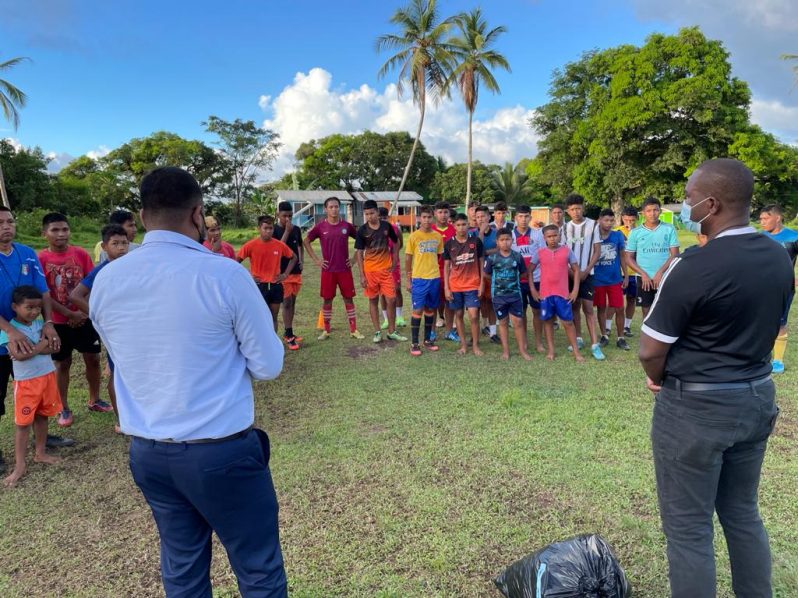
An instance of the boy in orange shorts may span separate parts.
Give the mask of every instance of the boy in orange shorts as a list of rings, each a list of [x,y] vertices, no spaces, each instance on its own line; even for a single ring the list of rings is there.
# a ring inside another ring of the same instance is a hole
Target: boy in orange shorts
[[[285,331],[283,338],[289,350],[299,350],[302,339],[294,334],[293,325],[297,297],[302,285],[302,270],[304,259],[303,242],[301,229],[293,224],[293,208],[291,202],[280,202],[277,211],[277,222],[274,227],[273,236],[288,246],[299,259],[290,272],[286,268],[287,275],[283,282],[283,299],[282,308]],[[283,267],[287,266],[287,259],[283,257]]]
[[[15,467],[13,472],[3,480],[4,486],[13,487],[26,472],[26,456],[30,430],[33,426],[35,437],[35,450],[34,461],[51,464],[59,462],[60,458],[47,454],[45,448],[48,426],[48,418],[56,416],[63,410],[57,383],[54,364],[50,356],[52,352],[47,341],[40,336],[44,323],[40,318],[43,302],[42,292],[31,286],[19,286],[12,293],[12,308],[17,316],[9,323],[26,335],[34,345],[33,353],[16,353],[5,332],[0,332],[0,345],[6,345],[13,360],[15,414]]]
[[[375,330],[373,342],[378,343],[382,341],[382,335],[379,317],[379,299],[381,295],[385,297],[387,311],[388,327],[387,339],[397,341],[404,341],[408,340],[395,331],[396,320],[395,307],[396,295],[393,271],[398,259],[398,238],[395,230],[388,222],[380,220],[377,202],[368,199],[363,205],[365,223],[358,231],[355,239],[356,259],[360,271],[361,281],[365,296],[369,299],[370,316]],[[393,241],[393,247],[389,249],[389,241]]]

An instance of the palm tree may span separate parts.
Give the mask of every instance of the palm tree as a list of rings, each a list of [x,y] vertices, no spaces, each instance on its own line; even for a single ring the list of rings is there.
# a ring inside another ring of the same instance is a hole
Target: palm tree
[[[0,78],[0,103],[6,120],[10,121],[15,131],[18,127],[19,121],[19,116],[18,109],[24,106],[27,98],[24,92],[4,79]],[[2,168],[0,165],[0,199],[5,207],[10,207],[3,176]],[[10,69],[27,59],[23,57],[17,57],[0,63],[0,72]]]
[[[798,54],[785,54],[780,57],[784,60],[787,60],[798,61]],[[793,66],[793,71],[795,72],[796,76],[796,85],[798,85],[798,65],[794,65],[796,66]]]
[[[491,48],[500,34],[507,32],[503,25],[489,30],[480,8],[476,8],[469,13],[462,13],[455,18],[460,31],[458,35],[449,40],[457,63],[450,77],[450,83],[455,81],[459,89],[469,115],[466,196],[465,204],[467,209],[471,196],[472,162],[472,129],[473,115],[477,105],[480,86],[482,83],[492,93],[500,93],[499,86],[491,71],[501,67],[509,72],[511,69],[506,58]]]
[[[396,197],[391,207],[393,213],[407,180],[423,126],[428,93],[435,104],[448,94],[447,80],[452,69],[453,59],[450,46],[444,39],[454,22],[454,17],[441,20],[436,7],[436,0],[411,0],[410,4],[396,11],[389,21],[400,28],[399,34],[388,34],[378,37],[376,41],[377,52],[398,51],[386,61],[378,72],[378,77],[382,78],[396,67],[400,70],[396,87],[401,98],[406,84],[410,85],[414,103],[419,107],[420,115],[417,131]]]
[[[496,192],[497,200],[503,201],[509,205],[513,205],[522,199],[528,190],[530,181],[525,171],[509,162],[506,162],[501,170],[493,172],[493,187]]]

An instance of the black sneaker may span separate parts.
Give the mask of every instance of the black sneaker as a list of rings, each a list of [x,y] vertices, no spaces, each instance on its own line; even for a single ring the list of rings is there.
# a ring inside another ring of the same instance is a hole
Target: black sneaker
[[[72,439],[59,436],[53,435],[48,434],[46,442],[46,447],[51,448],[57,448],[70,447],[75,445],[76,441]]]
[[[498,335],[495,334],[490,337],[490,341],[495,344],[501,344],[501,340]]]
[[[625,338],[621,337],[617,339],[616,343],[616,347],[625,351],[629,351],[630,349],[628,343]]]
[[[490,336],[490,330],[488,326],[485,326],[481,331],[483,335],[488,336]]]
[[[559,330],[560,326],[558,321],[555,321],[553,324],[553,329],[555,330]]]
[[[602,335],[600,338],[599,343],[598,343],[602,348],[607,346],[609,342],[609,339],[607,335]]]
[[[625,327],[624,330],[624,336],[628,338],[630,338],[634,336],[634,335],[629,327]]]

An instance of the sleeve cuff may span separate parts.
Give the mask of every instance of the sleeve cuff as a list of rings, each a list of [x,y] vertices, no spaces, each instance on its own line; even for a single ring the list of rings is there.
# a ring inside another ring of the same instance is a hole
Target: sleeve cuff
[[[654,339],[667,344],[672,344],[676,342],[679,337],[675,337],[666,335],[654,330],[644,323],[641,327],[641,332],[644,333]]]

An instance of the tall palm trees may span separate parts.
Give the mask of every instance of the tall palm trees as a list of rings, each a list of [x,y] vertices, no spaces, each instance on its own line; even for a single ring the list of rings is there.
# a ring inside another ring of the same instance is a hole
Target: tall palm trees
[[[18,127],[19,121],[19,116],[18,109],[24,106],[27,98],[24,92],[4,79],[0,78],[0,105],[3,111],[5,119],[11,122],[15,131]],[[0,167],[0,199],[5,207],[10,207],[5,185],[1,165]],[[9,70],[27,58],[21,57],[16,57],[0,63],[0,72]]]
[[[420,115],[417,131],[396,197],[390,211],[394,211],[409,174],[413,159],[420,137],[423,125],[428,94],[435,103],[448,93],[447,82],[453,67],[453,58],[450,44],[444,39],[454,22],[454,17],[441,20],[435,0],[411,0],[409,5],[400,9],[391,17],[390,22],[399,27],[399,34],[388,34],[378,37],[376,44],[377,51],[398,51],[383,64],[377,74],[380,78],[396,68],[400,69],[397,84],[400,97],[406,84],[410,85],[414,103],[419,107]]]
[[[509,205],[513,205],[519,201],[529,189],[530,185],[530,181],[524,169],[518,165],[514,166],[511,162],[506,162],[500,171],[493,172],[493,179],[492,183],[496,194],[497,199],[505,202]]]
[[[451,74],[449,83],[456,82],[468,113],[468,147],[466,193],[465,205],[467,209],[471,198],[472,160],[472,128],[473,116],[478,100],[480,85],[483,84],[492,93],[500,93],[500,88],[492,73],[492,69],[501,68],[510,71],[510,67],[506,57],[492,49],[497,37],[507,31],[503,25],[489,30],[480,8],[476,8],[469,13],[463,13],[455,18],[460,33],[449,41],[457,63]]]

